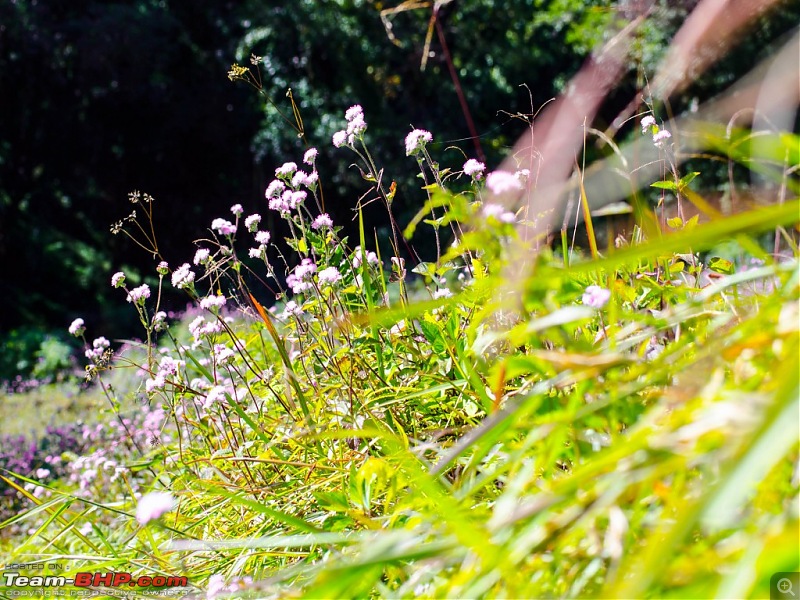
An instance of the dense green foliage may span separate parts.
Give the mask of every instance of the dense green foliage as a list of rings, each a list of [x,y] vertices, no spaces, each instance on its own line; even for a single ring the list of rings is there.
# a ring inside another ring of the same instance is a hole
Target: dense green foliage
[[[321,168],[328,171],[327,208],[340,222],[349,224],[359,183],[357,171],[332,168],[328,143],[336,114],[354,102],[361,102],[370,115],[370,141],[386,168],[386,176],[402,183],[396,201],[399,221],[413,213],[422,200],[412,177],[404,180],[402,143],[395,135],[410,125],[436,129],[439,148],[460,148],[440,153],[443,166],[460,166],[463,152],[476,153],[437,32],[433,31],[425,71],[420,70],[431,11],[429,7],[388,14],[393,40],[387,35],[380,13],[401,3],[350,1],[164,3],[149,0],[34,2],[20,0],[0,4],[0,87],[3,118],[0,124],[0,255],[5,285],[0,304],[0,329],[64,327],[64,314],[85,314],[111,335],[128,335],[132,322],[111,300],[105,283],[113,267],[125,266],[133,276],[146,274],[147,257],[134,252],[128,242],[105,236],[108,226],[124,213],[127,192],[142,187],[162,200],[156,223],[172,232],[161,248],[167,260],[184,261],[187,244],[208,221],[233,200],[257,209],[272,165],[302,143],[266,100],[226,81],[223,75],[232,62],[246,63],[251,52],[265,57],[264,92],[290,118],[292,108],[285,94],[290,87],[304,120],[308,142],[322,149]],[[606,37],[615,2],[563,0],[498,2],[442,3],[438,20],[489,165],[497,163],[526,123],[510,115],[531,113],[557,94],[596,42]],[[798,18],[798,9],[787,3],[740,45],[728,59],[676,102],[676,110],[697,95],[701,101],[753,65]],[[633,63],[617,100],[611,98],[602,118],[610,121],[661,58],[664,45],[694,3],[661,2],[651,23],[641,31],[641,59]],[[378,228],[382,245],[389,237],[380,210],[371,206],[364,211],[368,232]],[[428,239],[413,241],[422,255],[432,250]]]
[[[0,527],[8,535],[9,561],[43,554],[70,573],[114,570],[142,575],[187,576],[186,592],[243,597],[762,597],[774,572],[798,570],[798,382],[799,250],[785,226],[797,227],[798,200],[698,226],[695,220],[669,222],[678,233],[648,240],[638,231],[627,246],[593,261],[567,247],[559,258],[546,248],[520,255],[517,223],[531,218],[492,203],[493,176],[473,176],[464,193],[449,188],[468,174],[441,171],[422,131],[408,158],[433,180],[427,201],[405,233],[424,228],[458,233],[459,243],[445,248],[436,263],[419,263],[417,292],[401,259],[375,256],[360,218],[356,247],[319,210],[319,181],[298,178],[294,161],[279,168],[269,204],[293,233],[283,241],[271,241],[258,217],[231,206],[235,218],[214,223],[215,236],[199,241],[194,266],[157,266],[158,292],[114,275],[145,330],[146,343],[114,352],[102,336],[90,343],[82,320],[70,329],[86,343],[89,371],[109,398],[111,422],[91,431],[89,449],[14,461],[1,476],[14,507],[24,502],[29,508],[7,515]],[[267,278],[288,271],[279,311],[268,311],[246,288],[244,250]],[[376,182],[379,171],[360,128],[338,151],[351,153],[388,209],[392,196]],[[170,284],[186,293],[198,309],[171,326],[161,308],[161,289]],[[788,249],[778,261],[755,242],[766,231],[780,232]],[[735,261],[698,254],[736,240]],[[157,210],[157,201],[146,195],[132,197],[145,216]],[[147,221],[125,222],[132,234],[149,231]],[[128,422],[118,413],[139,401],[142,406]],[[126,386],[108,385],[110,375],[128,374]],[[361,124],[361,107],[350,107],[348,121]],[[527,173],[506,174],[506,185],[518,185]],[[270,262],[267,245],[279,250],[286,261]],[[522,277],[508,278],[511,264]]]

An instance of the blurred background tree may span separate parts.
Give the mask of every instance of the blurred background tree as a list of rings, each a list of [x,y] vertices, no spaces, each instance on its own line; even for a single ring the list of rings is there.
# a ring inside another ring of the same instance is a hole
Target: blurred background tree
[[[131,212],[125,197],[136,188],[156,197],[155,218],[161,253],[174,266],[192,258],[192,242],[235,202],[268,218],[263,192],[277,165],[301,158],[304,144],[260,95],[225,78],[232,62],[248,65],[251,53],[262,56],[263,92],[290,115],[289,87],[303,117],[308,144],[318,147],[327,208],[337,223],[349,225],[358,198],[368,188],[344,150],[334,150],[329,137],[342,126],[344,109],[359,102],[365,109],[369,147],[390,180],[398,180],[396,210],[402,226],[425,199],[413,160],[405,156],[402,138],[414,126],[434,133],[433,156],[455,170],[478,152],[455,90],[461,88],[489,168],[498,163],[526,125],[524,118],[558,93],[595,45],[608,37],[630,0],[480,0],[440,2],[341,0],[167,2],[154,0],[12,0],[0,3],[0,268],[2,272],[0,328],[5,356],[0,362],[0,378],[7,377],[22,346],[19,340],[64,330],[73,317],[84,316],[92,334],[128,337],[136,333],[134,314],[109,285],[111,273],[125,269],[131,283],[152,276],[153,260],[123,236],[110,236],[109,225]],[[755,27],[737,50],[674,102],[677,111],[696,97],[701,102],[757,63],[800,18],[798,3],[788,2]],[[656,66],[665,44],[695,2],[658,0],[654,20],[641,30],[639,57],[601,117],[612,120]],[[384,244],[388,237],[386,214],[376,202],[366,210],[367,224]],[[426,57],[426,39],[434,7],[438,10]],[[413,242],[420,254],[430,250],[424,237]],[[185,305],[179,294],[168,298],[173,310]],[[279,236],[280,222],[266,222]]]

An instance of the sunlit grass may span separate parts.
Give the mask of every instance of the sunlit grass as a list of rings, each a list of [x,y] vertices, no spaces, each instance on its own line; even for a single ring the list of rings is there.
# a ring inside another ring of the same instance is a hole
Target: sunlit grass
[[[79,383],[53,383],[40,386],[35,389],[21,393],[0,395],[0,404],[2,404],[3,418],[0,424],[0,434],[30,435],[38,436],[47,425],[61,425],[83,420],[103,409],[106,401],[101,392],[88,392],[80,389]]]

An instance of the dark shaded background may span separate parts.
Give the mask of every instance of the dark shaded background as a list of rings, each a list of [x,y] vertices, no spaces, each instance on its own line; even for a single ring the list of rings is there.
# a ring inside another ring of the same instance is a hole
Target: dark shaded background
[[[231,83],[225,75],[233,61],[248,66],[251,51],[264,57],[264,91],[289,115],[286,90],[291,87],[303,117],[309,143],[320,148],[319,168],[329,210],[337,223],[349,224],[357,198],[369,187],[349,165],[354,155],[331,147],[330,134],[342,127],[344,109],[358,102],[365,108],[371,152],[400,187],[395,206],[402,226],[424,200],[413,160],[404,156],[403,139],[412,126],[431,130],[436,140],[431,152],[446,167],[458,168],[476,152],[454,90],[440,42],[434,33],[425,72],[420,65],[431,9],[394,14],[391,41],[382,24],[379,11],[401,3],[364,1],[204,2],[53,0],[3,1],[0,10],[0,342],[33,330],[35,338],[56,330],[60,336],[74,317],[84,317],[92,336],[136,336],[135,316],[120,291],[110,288],[110,275],[124,269],[132,282],[153,280],[154,259],[122,236],[111,236],[108,226],[131,212],[126,194],[135,189],[154,195],[156,229],[162,254],[174,267],[192,258],[192,240],[201,236],[214,217],[227,217],[234,202],[269,217],[262,193],[275,168],[287,160],[299,162],[305,146],[258,93],[244,85]],[[490,168],[498,162],[526,124],[504,113],[529,113],[557,94],[594,46],[613,30],[617,2],[572,0],[454,1],[443,6],[438,16]],[[797,3],[789,2],[758,25],[740,46],[672,105],[676,111],[696,97],[702,102],[756,64],[800,17]],[[667,41],[695,2],[661,2],[654,21],[642,29],[628,76],[604,109],[602,119],[612,119],[656,66]],[[367,211],[367,225],[386,241],[386,215],[377,203]],[[176,309],[185,306],[185,298],[171,292],[167,304]],[[428,235],[413,242],[419,252],[430,251]],[[279,238],[280,222],[264,223]],[[3,353],[20,353],[19,346],[5,344]]]

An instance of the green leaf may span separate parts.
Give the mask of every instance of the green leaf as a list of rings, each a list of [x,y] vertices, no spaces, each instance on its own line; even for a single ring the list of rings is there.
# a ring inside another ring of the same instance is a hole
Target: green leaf
[[[681,189],[688,185],[692,181],[701,173],[699,172],[690,172],[680,179],[678,185],[679,189]]]
[[[669,190],[676,191],[678,188],[674,181],[664,180],[666,181],[662,181],[656,182],[651,184],[650,187]]]
[[[322,508],[334,512],[345,513],[351,509],[350,505],[345,494],[340,491],[318,491],[314,493],[314,497]]]
[[[435,352],[439,354],[445,351],[446,345],[442,337],[440,329],[434,324],[424,320],[420,320],[419,326],[428,342],[430,342]]]
[[[421,262],[412,269],[412,272],[423,275],[429,278],[431,278],[435,275],[436,271],[436,264],[429,262]]]
[[[683,220],[679,217],[675,217],[667,220],[667,225],[672,229],[680,229],[683,225]]]
[[[708,261],[708,266],[711,270],[720,273],[729,275],[735,272],[734,264],[730,261],[726,259],[719,257],[713,257]]]

